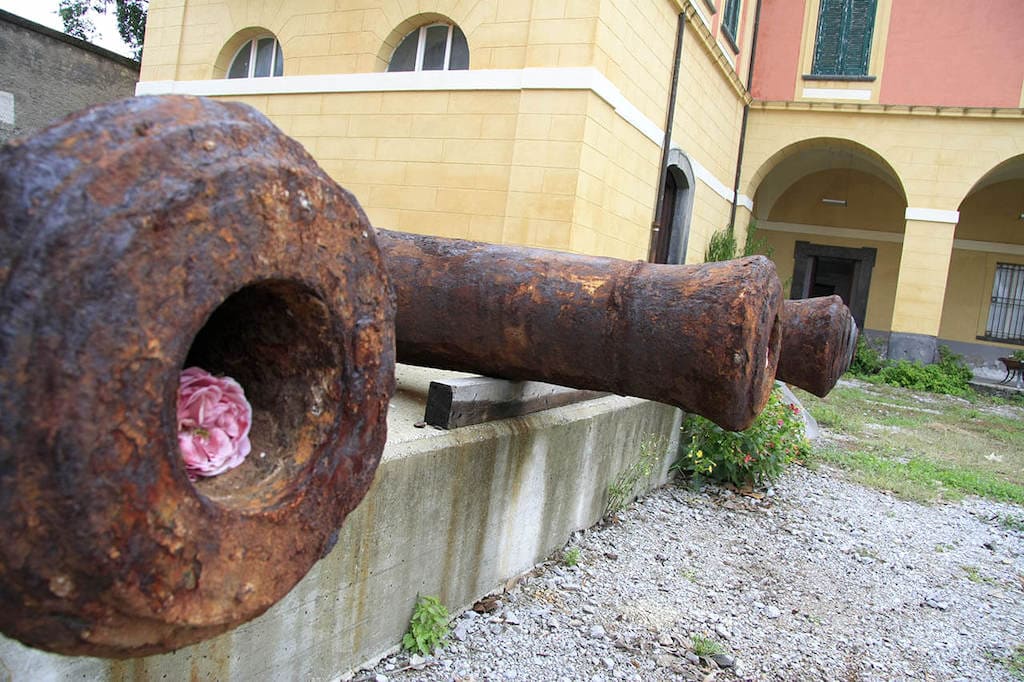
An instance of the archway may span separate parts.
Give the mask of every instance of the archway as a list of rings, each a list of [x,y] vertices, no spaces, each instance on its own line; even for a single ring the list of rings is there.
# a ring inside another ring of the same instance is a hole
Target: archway
[[[873,150],[850,140],[838,138],[814,138],[790,145],[773,154],[755,174],[753,214],[760,233],[771,248],[785,290],[792,299],[837,293],[848,304],[860,328],[885,336],[891,326],[907,202],[902,183],[890,164]]]

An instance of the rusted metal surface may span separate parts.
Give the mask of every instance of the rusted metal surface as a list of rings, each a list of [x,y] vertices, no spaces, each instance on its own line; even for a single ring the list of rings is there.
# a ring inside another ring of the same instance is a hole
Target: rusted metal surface
[[[793,384],[823,398],[835,385],[841,375],[849,368],[855,349],[858,332],[856,324],[848,308],[838,295],[823,297],[784,301],[782,308],[782,345],[777,375],[780,380]]]
[[[133,99],[88,111],[0,151],[0,515],[5,540],[0,545],[0,630],[30,645],[66,654],[127,657],[166,651],[215,635],[259,614],[280,599],[334,543],[341,520],[360,502],[372,479],[385,441],[387,401],[394,388],[393,301],[373,231],[353,198],[329,179],[299,146],[249,107],[175,97]],[[190,484],[178,453],[175,399],[181,368],[194,364],[238,378],[254,407],[252,454],[241,467],[214,479]]]
[[[773,264],[763,256],[696,266],[660,265],[518,247],[502,246],[378,230],[378,237],[397,294],[397,349],[400,362],[466,371],[515,380],[537,380],[577,388],[611,392],[656,400],[698,413],[729,429],[746,429],[764,406],[775,376],[779,350],[781,291]]]

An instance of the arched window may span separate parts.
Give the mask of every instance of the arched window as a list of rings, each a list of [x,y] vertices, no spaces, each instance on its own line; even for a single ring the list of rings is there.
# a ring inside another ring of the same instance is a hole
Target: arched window
[[[247,78],[277,76],[283,76],[283,55],[279,41],[273,35],[267,35],[246,42],[235,54],[228,71],[228,78]]]
[[[469,60],[468,44],[464,34],[458,26],[445,23],[436,23],[419,27],[405,37],[394,52],[388,66],[388,71],[455,70],[468,70]]]

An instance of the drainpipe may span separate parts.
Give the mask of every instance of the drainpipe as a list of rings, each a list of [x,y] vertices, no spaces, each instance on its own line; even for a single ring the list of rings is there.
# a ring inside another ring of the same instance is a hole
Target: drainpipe
[[[677,29],[668,106],[659,172],[658,186],[651,228],[648,257],[648,262],[653,262],[657,254],[661,225],[662,210],[665,197],[666,171],[671,144],[671,134],[673,125],[680,68],[682,44],[686,21],[685,13],[679,12],[677,20]]]
[[[729,231],[733,232],[736,216],[743,158],[749,111],[749,103],[745,103],[743,110],[734,183],[734,195],[731,207],[729,225]],[[755,15],[748,67],[747,89],[749,93],[752,89],[752,82],[759,29],[759,23],[762,0],[756,0]]]

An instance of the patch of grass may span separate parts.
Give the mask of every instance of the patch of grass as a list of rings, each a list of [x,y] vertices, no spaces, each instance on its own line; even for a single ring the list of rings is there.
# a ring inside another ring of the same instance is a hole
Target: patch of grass
[[[927,420],[923,417],[917,416],[898,414],[894,414],[882,418],[879,422],[881,425],[902,428],[915,428],[924,424]]]
[[[691,635],[692,650],[698,656],[713,656],[719,654],[725,653],[724,647],[716,641],[710,638],[697,634]]]
[[[966,493],[1002,501],[1024,504],[1024,486],[1008,482],[993,474],[964,466],[933,461],[920,456],[912,456],[908,458],[861,450],[843,451],[832,448],[821,448],[814,455],[831,464],[852,471],[861,482],[874,487],[891,491],[904,498],[922,502],[930,502],[940,499],[958,499]]]
[[[999,519],[1000,526],[1007,530],[1009,530],[1024,533],[1024,517],[1020,517],[1008,514],[1003,516]]]
[[[861,483],[894,492],[904,498],[927,502],[939,499],[956,499],[967,494],[1020,503],[1024,494],[1024,410],[985,396],[975,396],[970,403],[961,398],[917,392],[897,387],[855,381],[836,387],[825,400],[798,390],[797,395],[814,416],[823,415],[822,424],[828,428],[824,440],[818,443],[810,460],[842,467]],[[869,423],[898,428],[884,432],[866,427]]]
[[[938,543],[935,547],[935,552],[939,553],[943,553],[955,549],[955,545],[947,543]]]
[[[604,512],[605,517],[611,516],[621,511],[634,495],[639,481],[650,476],[656,466],[660,461],[667,446],[665,439],[658,435],[652,435],[641,442],[639,458],[621,471],[607,489],[608,495]]]
[[[573,546],[566,549],[561,560],[563,564],[570,567],[577,566],[579,562],[581,554],[581,549],[577,546]]]
[[[846,421],[844,415],[832,405],[824,402],[811,406],[807,406],[807,408],[820,426],[835,430],[843,430]]]
[[[976,566],[970,565],[963,565],[961,567],[969,581],[976,583],[986,583],[990,584],[996,582],[992,579],[981,575],[980,571]]]
[[[680,571],[680,575],[687,580],[692,583],[697,584],[697,570],[690,568],[688,569],[683,569]]]
[[[1024,643],[1016,646],[1012,653],[1007,658],[1000,661],[1019,679],[1024,680]]]

